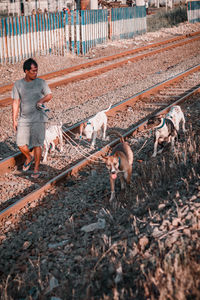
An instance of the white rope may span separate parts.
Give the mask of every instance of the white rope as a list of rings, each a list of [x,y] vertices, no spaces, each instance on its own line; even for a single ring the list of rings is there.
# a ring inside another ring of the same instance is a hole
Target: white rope
[[[81,146],[75,142],[76,141],[72,139],[66,134],[67,133],[63,131],[64,134],[68,136],[66,137],[69,137],[77,146],[79,148],[84,152],[89,155],[90,155],[90,152],[81,148]],[[76,136],[76,134],[74,134],[71,130],[67,129],[64,125],[63,128],[67,130],[74,136]],[[92,156],[98,160],[102,158],[100,158],[94,155]],[[88,145],[90,146],[90,143],[86,142],[87,141],[81,140],[84,142]],[[76,146],[71,145],[74,147]],[[101,160],[100,162],[102,163]]]
[[[80,145],[78,144],[63,131],[64,135],[70,139],[75,143],[77,147],[81,149],[81,151],[87,154],[91,154],[87,151],[86,151],[80,147]],[[136,155],[143,149],[148,140],[146,140],[141,147],[135,154]],[[79,151],[76,152],[78,152],[86,158],[87,158],[84,154]],[[98,160],[101,158],[97,157],[94,155],[93,157],[97,159]],[[75,135],[72,131],[68,130],[69,132],[75,136]],[[70,143],[75,149],[76,147]],[[64,126],[62,127],[66,129],[66,127]],[[91,160],[94,161],[95,163],[95,160]],[[102,163],[104,162],[99,161]]]
[[[84,157],[87,159],[91,160],[89,161],[98,162],[96,161],[101,159],[100,158],[96,156],[93,156],[95,159],[90,158],[83,153],[86,153],[88,155],[92,155],[89,152],[81,148],[81,146],[76,143],[75,140],[72,139],[62,128],[62,127],[67,130],[75,136],[75,134],[71,131],[67,129],[63,124],[61,128],[63,135],[64,133],[64,139],[67,140],[68,140],[69,144],[79,153]],[[50,118],[48,117],[49,120],[56,119],[55,114],[53,111],[51,111],[53,116],[54,117]],[[74,142],[76,146],[73,145],[69,140],[70,140]],[[81,150],[80,152],[77,148],[80,148]],[[85,143],[89,144],[88,142],[84,141]],[[102,163],[104,162],[99,161]],[[54,124],[57,125],[57,123]],[[52,125],[52,122],[51,123]]]
[[[80,147],[81,146],[77,144],[68,134],[63,131],[64,137],[67,141],[68,139],[69,144],[79,153],[84,157],[87,159],[91,160],[89,161],[98,162],[96,161],[100,159],[100,158],[94,155],[93,154],[93,158],[90,158],[83,153],[85,153],[89,155],[91,154],[89,153]],[[72,142],[75,143],[76,146],[73,145]],[[80,152],[78,148],[82,149],[81,150]],[[99,161],[102,163],[104,162]],[[70,140],[72,141],[69,141]]]
[[[63,125],[62,127],[67,130],[74,136],[76,136],[74,133]],[[82,139],[82,140],[85,144],[90,145],[90,143],[85,140]]]
[[[64,135],[64,139],[67,140],[68,140],[69,144],[79,153],[84,157],[87,159],[88,159],[93,162],[97,162],[99,159],[99,162],[104,163],[100,161],[100,158],[94,155],[93,156],[94,159],[90,158],[83,153],[86,153],[88,155],[92,155],[88,152],[90,151],[87,151],[81,148],[81,146],[74,141],[76,140],[74,140],[61,128],[62,131]],[[48,118],[49,120],[56,119],[55,114],[53,111],[51,111],[53,116],[52,118]],[[63,128],[67,130],[72,134],[75,136],[75,134],[63,125],[62,126]],[[76,146],[73,145],[69,140],[70,140],[75,143]],[[86,141],[84,141],[87,145],[91,144]],[[81,150],[80,152],[77,148],[80,148]],[[56,123],[55,125],[57,125]],[[52,125],[52,122],[51,123]]]
[[[68,140],[69,144],[79,153],[84,157],[89,160],[95,163],[98,161],[103,164],[105,163],[101,161],[101,158],[94,155],[93,156],[94,159],[90,158],[87,156],[85,155],[91,155],[90,152],[84,149],[77,143],[76,143],[74,139],[73,139],[61,128],[62,131],[64,135],[64,139],[67,140]],[[147,142],[147,140],[143,143],[142,147],[134,154],[136,155],[142,150]],[[69,132],[74,136],[77,136],[74,133],[63,125],[62,126],[63,128]],[[88,145],[90,145],[90,143],[84,140],[83,141],[84,143]],[[75,144],[74,146],[72,143],[72,141]],[[55,118],[54,112],[53,115]]]
[[[147,140],[143,143],[142,147],[134,154],[136,155],[141,151],[147,142]]]

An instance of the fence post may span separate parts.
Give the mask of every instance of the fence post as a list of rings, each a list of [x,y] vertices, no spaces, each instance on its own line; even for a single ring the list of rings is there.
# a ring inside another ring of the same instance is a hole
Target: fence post
[[[76,10],[76,35],[77,49],[77,53],[79,56],[80,52],[80,27],[79,14],[79,10]]]
[[[6,33],[5,22],[5,18],[3,18],[2,21],[2,35],[3,43],[2,41],[4,51],[3,55],[4,59],[4,63],[6,63],[7,57],[7,40]]]
[[[14,63],[14,43],[13,28],[13,19],[11,16],[9,19],[9,23],[10,31],[9,29],[10,37],[10,42],[11,52],[10,50],[11,56],[11,61],[13,65]]]
[[[72,51],[73,55],[75,53],[75,49],[74,36],[74,11],[71,11],[71,39]]]
[[[84,56],[86,52],[85,32],[85,11],[81,10],[81,24],[82,40],[82,52]]]
[[[16,26],[17,28],[16,23],[16,19],[17,18],[13,17],[13,29],[14,41],[14,45],[15,53],[14,58],[15,62],[18,62],[19,58],[19,54],[17,42],[17,33]]]
[[[65,36],[66,40],[66,44],[67,54],[69,51],[69,24],[68,19],[68,15],[66,12],[65,17],[65,34],[66,38]]]
[[[112,13],[111,15],[112,9],[108,9],[108,38],[111,39],[112,37]]]
[[[10,43],[9,28],[9,19],[7,18],[5,18],[5,22],[6,26],[5,25],[6,32],[5,30],[6,34],[6,41],[7,55],[8,61],[10,64],[10,58],[11,60],[10,53]]]
[[[30,45],[31,41],[30,35],[29,20],[29,16],[26,16],[26,29],[27,35],[26,33],[27,45],[27,56],[30,57],[31,55],[31,43]]]
[[[0,63],[3,63],[3,33],[1,29],[1,26],[0,28]]]

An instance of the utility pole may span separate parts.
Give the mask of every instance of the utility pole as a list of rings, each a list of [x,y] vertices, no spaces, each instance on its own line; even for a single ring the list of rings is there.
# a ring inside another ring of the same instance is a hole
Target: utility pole
[[[159,0],[155,0],[156,7],[159,8],[160,6]]]

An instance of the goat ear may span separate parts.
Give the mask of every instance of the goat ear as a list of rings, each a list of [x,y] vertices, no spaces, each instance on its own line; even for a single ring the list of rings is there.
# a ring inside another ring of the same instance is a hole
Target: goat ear
[[[112,149],[109,145],[107,153],[110,155],[112,153]]]
[[[86,123],[81,123],[79,127],[80,133],[81,138],[82,136],[83,130],[85,126],[83,125]]]
[[[115,158],[118,158],[119,155],[116,153],[113,155]]]
[[[161,118],[165,117],[166,114],[160,114],[156,117]]]
[[[103,154],[100,156],[100,160],[101,159],[105,162],[106,162],[108,158],[109,157]]]

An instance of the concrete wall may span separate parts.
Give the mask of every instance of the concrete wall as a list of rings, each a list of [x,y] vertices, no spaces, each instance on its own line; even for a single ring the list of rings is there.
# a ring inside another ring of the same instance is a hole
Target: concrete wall
[[[90,9],[98,9],[98,0],[90,0]]]
[[[145,5],[145,1],[143,0],[136,0],[136,6],[144,6]]]

